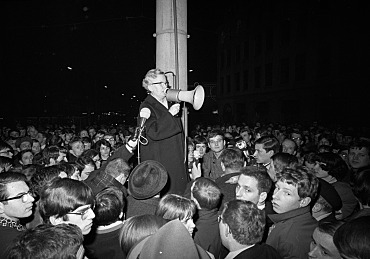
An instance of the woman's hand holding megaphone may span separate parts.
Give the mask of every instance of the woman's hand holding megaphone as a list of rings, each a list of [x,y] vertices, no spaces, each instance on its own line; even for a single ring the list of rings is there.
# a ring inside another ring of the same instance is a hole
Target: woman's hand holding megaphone
[[[173,116],[177,115],[179,113],[180,109],[180,103],[176,103],[172,105],[169,109],[169,111],[172,115]]]

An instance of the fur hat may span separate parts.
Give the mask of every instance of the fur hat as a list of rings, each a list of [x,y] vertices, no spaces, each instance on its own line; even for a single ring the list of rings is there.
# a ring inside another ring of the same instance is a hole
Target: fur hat
[[[135,259],[139,257],[145,259],[171,259],[175,258],[194,259],[210,259],[210,258],[206,251],[194,242],[188,231],[183,224],[177,219],[169,222],[160,228],[157,232],[150,236],[145,238],[136,244],[129,252],[127,258],[130,259]]]
[[[159,193],[163,188],[166,184],[168,179],[168,175],[166,170],[164,166],[160,163],[156,161],[152,160],[148,160],[142,162],[134,168],[129,177],[128,183],[128,187],[130,195],[137,199],[147,199],[152,197]]]

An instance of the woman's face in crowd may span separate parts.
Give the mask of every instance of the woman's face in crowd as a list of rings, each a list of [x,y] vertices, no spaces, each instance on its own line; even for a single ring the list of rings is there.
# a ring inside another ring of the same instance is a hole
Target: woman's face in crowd
[[[189,218],[185,220],[183,220],[181,221],[189,232],[189,233],[192,237],[193,233],[194,229],[195,229],[195,225],[193,221],[193,218]]]
[[[109,156],[110,150],[110,148],[104,145],[101,145],[100,148],[100,152],[101,156]]]

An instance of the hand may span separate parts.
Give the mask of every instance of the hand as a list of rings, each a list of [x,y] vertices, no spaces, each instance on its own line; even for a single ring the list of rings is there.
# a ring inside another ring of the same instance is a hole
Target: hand
[[[180,109],[180,104],[178,103],[174,104],[169,108],[169,112],[173,115],[171,116],[175,116],[177,113],[178,115],[178,113]]]
[[[127,141],[127,145],[134,150],[136,147],[138,143],[138,139],[136,138],[137,139],[133,138],[131,138]]]
[[[238,176],[234,176],[230,178],[230,179],[225,182],[226,183],[232,184],[236,184],[238,181],[239,176],[237,175]]]
[[[198,178],[201,177],[201,165],[199,162],[198,164],[194,163],[191,171],[190,177],[193,181],[194,180]]]

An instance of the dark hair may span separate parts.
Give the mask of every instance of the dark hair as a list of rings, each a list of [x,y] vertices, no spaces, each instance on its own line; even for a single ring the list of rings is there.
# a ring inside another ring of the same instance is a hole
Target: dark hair
[[[236,200],[232,200],[224,204],[224,209],[221,216],[222,218],[222,222],[228,225],[230,230],[233,237],[239,244],[246,245],[252,245],[258,243],[262,240],[263,235],[265,226],[265,215],[264,210],[259,210],[255,204],[249,201]]]
[[[71,150],[73,144],[77,142],[81,142],[82,144],[82,141],[80,137],[74,136],[76,137],[74,137],[70,140],[69,145],[69,146]]]
[[[87,156],[80,156],[80,158],[79,156],[75,162],[75,164],[79,171],[82,172],[88,164],[89,165],[90,165],[94,167],[95,169],[96,165],[92,158],[91,158]]]
[[[360,149],[365,148],[369,156],[370,156],[370,141],[366,140],[360,140],[362,139],[357,140],[357,139],[350,144],[350,148],[348,149],[355,148]]]
[[[269,193],[271,189],[272,185],[272,181],[270,177],[267,172],[266,168],[264,167],[250,166],[246,166],[240,170],[240,174],[243,175],[251,177],[256,179],[257,183],[257,188],[260,194],[263,192]]]
[[[43,161],[45,165],[49,165],[50,163],[50,159],[52,159],[57,160],[60,154],[60,148],[58,146],[52,145],[54,146],[49,146],[45,148],[42,152],[43,157]]]
[[[207,142],[209,143],[211,138],[213,138],[217,136],[221,136],[224,141],[225,139],[224,135],[223,131],[222,131],[218,129],[214,129],[210,131],[207,138]]]
[[[161,198],[155,212],[155,215],[163,217],[165,219],[172,220],[174,219],[185,220],[193,217],[196,211],[196,206],[194,202],[186,198],[176,194],[167,194]]]
[[[40,172],[41,169],[45,167],[44,166],[37,164],[30,164],[22,167],[21,173],[25,175],[28,181],[30,181],[33,176],[39,172]]]
[[[211,210],[217,208],[220,202],[221,198],[221,190],[217,185],[215,182],[210,179],[202,177],[200,177],[195,180],[191,191],[193,195],[193,196],[199,204],[200,208],[203,209],[207,209]]]
[[[21,181],[26,182],[27,180],[25,176],[25,175],[22,174],[17,172],[4,172],[0,174],[0,200],[2,200],[7,199],[9,194],[8,195],[7,185],[14,182],[18,182]],[[6,205],[6,201],[2,203],[5,203]]]
[[[273,162],[273,163],[276,173],[280,173],[284,168],[289,167],[293,167],[298,165],[298,159],[296,156],[286,153],[281,152],[274,154],[271,158],[271,159]]]
[[[334,243],[341,255],[344,255],[350,258],[366,259],[370,258],[370,216],[364,216],[352,220],[345,223],[337,229],[334,235],[333,239]]]
[[[245,161],[243,153],[240,149],[236,148],[227,148],[223,150],[219,158],[226,168],[237,170],[240,170],[244,165]]]
[[[94,146],[95,146],[95,150],[99,152],[100,154],[100,149],[101,145],[103,145],[110,148],[111,151],[112,149],[110,142],[104,139],[100,139],[102,140],[97,141]]]
[[[206,144],[207,146],[207,142],[208,143],[206,138],[205,137],[200,135],[196,135],[193,139],[193,141],[194,145],[199,144]]]
[[[40,225],[28,230],[18,238],[14,245],[9,252],[8,258],[15,259],[25,259],[44,258],[65,259],[76,258],[77,253],[83,242],[83,236],[79,227],[72,224],[59,224],[57,225]]]
[[[63,141],[63,140],[60,136],[56,135],[52,135],[51,137],[47,139],[46,146],[59,146],[57,147],[61,146],[61,145]]]
[[[288,184],[293,185],[297,187],[298,195],[302,199],[309,197],[314,200],[317,194],[318,187],[319,181],[315,175],[310,171],[306,167],[299,166],[295,168],[287,168],[283,169],[283,170],[278,178],[278,181],[286,182]]]
[[[153,234],[160,228],[168,222],[168,221],[159,216],[153,215],[140,215],[134,216],[129,218],[124,222],[122,227],[120,230],[119,239],[121,248],[123,252],[127,255],[131,248],[138,242],[148,236]]]
[[[81,140],[84,144],[87,143],[93,144],[92,143],[92,141],[90,137],[82,137]]]
[[[328,172],[328,174],[334,177],[339,181],[346,177],[348,173],[348,169],[347,165],[343,159],[337,154],[329,152],[324,152],[326,153],[320,153],[316,154],[315,159],[315,161],[319,162],[322,169]]]
[[[264,136],[256,140],[255,144],[262,144],[264,149],[268,152],[271,150],[275,151],[274,152],[274,154],[279,152],[280,148],[280,144],[277,138],[272,135],[267,135],[269,136]]]
[[[342,221],[341,221],[323,222],[319,221],[318,226],[318,230],[323,233],[327,234],[333,237],[334,235],[334,234],[339,227],[345,223]]]
[[[49,219],[52,215],[58,218],[63,217],[63,220],[68,220],[68,216],[67,213],[72,211],[81,206],[89,204],[94,205],[94,196],[92,191],[89,186],[82,182],[75,180],[67,178],[57,178],[44,188],[43,188],[40,194],[40,213],[45,223],[49,223]]]
[[[40,168],[38,172],[37,172],[31,177],[30,182],[30,188],[33,193],[36,197],[40,195],[41,189],[52,182],[55,178],[59,177],[60,172],[61,172],[59,168],[55,166],[52,166],[48,167]]]
[[[13,152],[13,149],[9,144],[4,141],[0,140],[0,151],[7,149],[8,149]]]
[[[69,178],[74,174],[76,169],[72,164],[64,162],[60,163],[56,165],[55,165],[59,170],[60,172],[64,172],[66,173],[68,178]]]
[[[117,187],[113,186],[110,186],[105,188],[96,194],[96,205],[94,210],[95,216],[94,222],[99,226],[103,226],[108,225],[115,222],[119,219],[120,215],[123,211],[125,205],[124,196],[123,192]]]
[[[356,197],[361,203],[362,205],[366,205],[369,206],[370,204],[370,169],[366,169],[355,174],[353,178],[353,184],[352,188],[353,192]]]
[[[86,149],[88,150],[84,150],[84,151],[81,155],[81,157],[90,157],[92,160],[95,156],[99,155],[99,152],[97,150],[93,149]]]

